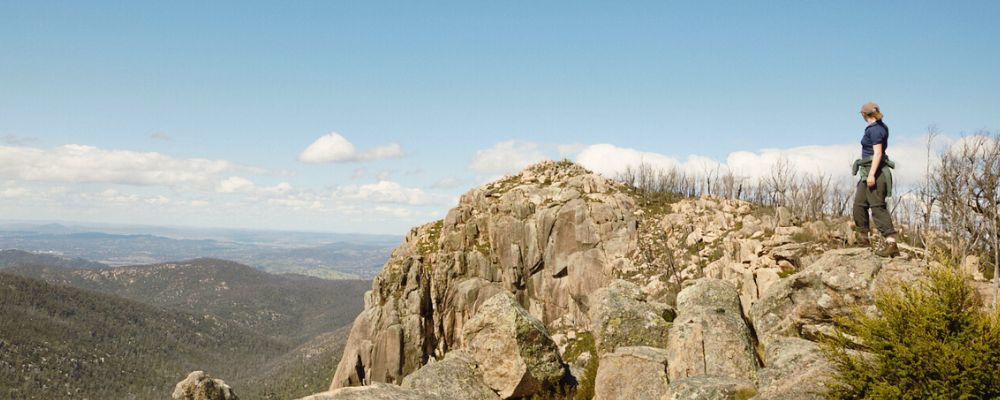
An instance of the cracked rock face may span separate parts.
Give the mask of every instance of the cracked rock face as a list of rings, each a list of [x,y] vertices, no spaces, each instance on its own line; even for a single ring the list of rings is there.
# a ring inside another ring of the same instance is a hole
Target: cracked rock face
[[[755,381],[759,364],[754,349],[754,339],[741,311],[739,296],[734,286],[721,280],[707,278],[698,280],[678,295],[678,314],[671,329],[668,347],[669,359],[669,376],[672,381],[688,378],[704,376],[727,377]]]
[[[639,346],[637,347],[619,347],[613,353],[605,354],[601,358],[595,381],[595,400],[631,399],[636,400],[648,399],[653,400],[660,400],[662,396],[667,395],[669,386],[666,371],[668,354],[661,348]]]

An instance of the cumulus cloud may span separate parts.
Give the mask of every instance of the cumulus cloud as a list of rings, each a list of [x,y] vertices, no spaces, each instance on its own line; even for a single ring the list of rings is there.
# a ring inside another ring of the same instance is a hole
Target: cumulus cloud
[[[141,152],[122,150],[108,150],[90,146],[69,144],[51,149],[44,149],[28,147],[0,146],[0,178],[22,181],[77,183],[106,183],[145,186],[193,186],[203,188],[212,188],[219,175],[233,171],[261,171],[223,160],[195,159],[179,159],[155,152]]]
[[[513,140],[500,142],[488,149],[477,151],[468,167],[477,173],[495,175],[514,173],[532,164],[549,158],[541,145],[533,142]]]
[[[249,192],[254,190],[256,186],[251,180],[237,176],[232,176],[220,182],[216,190],[218,193],[226,193]]]
[[[337,189],[334,193],[335,198],[367,201],[379,203],[386,203],[412,205],[424,205],[431,202],[431,198],[423,190],[416,188],[408,188],[403,186],[398,183],[390,181],[379,181],[379,182],[360,186],[354,185],[344,186]]]
[[[359,152],[352,143],[343,136],[334,131],[317,139],[298,155],[298,160],[302,162],[311,163],[344,162],[372,161],[402,157],[404,153],[402,147],[396,143],[380,145],[363,152]]]
[[[606,176],[614,176],[629,167],[634,167],[642,164],[646,164],[658,169],[669,169],[678,167],[680,163],[675,159],[665,155],[628,148],[619,147],[609,144],[597,144],[588,146],[579,152],[576,158],[578,163],[591,170]]]
[[[587,145],[577,156],[576,161],[585,167],[606,176],[613,177],[630,167],[646,164],[656,169],[668,170],[675,169],[690,174],[699,175],[732,173],[737,176],[753,179],[768,175],[779,160],[787,161],[797,173],[810,174],[820,173],[834,177],[849,177],[850,165],[860,154],[860,147],[856,144],[815,145],[780,149],[766,149],[755,151],[739,151],[728,154],[723,162],[701,155],[690,155],[682,161],[667,155],[606,144]],[[922,180],[928,162],[926,136],[912,138],[903,138],[890,144],[887,153],[896,164],[894,176],[901,185],[913,184]],[[938,137],[932,149],[931,163],[938,151],[952,145],[954,140],[947,137]]]

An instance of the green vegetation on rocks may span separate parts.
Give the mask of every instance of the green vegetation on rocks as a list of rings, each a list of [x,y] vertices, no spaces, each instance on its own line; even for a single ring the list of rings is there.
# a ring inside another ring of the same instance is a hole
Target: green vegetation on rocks
[[[994,399],[1000,396],[1000,315],[984,311],[980,300],[963,275],[951,267],[935,267],[928,271],[925,279],[914,284],[902,285],[897,290],[882,290],[876,296],[875,303],[879,313],[872,315],[857,309],[851,317],[840,319],[844,329],[824,347],[835,367],[835,373],[830,379],[832,386],[826,397],[830,399]]]

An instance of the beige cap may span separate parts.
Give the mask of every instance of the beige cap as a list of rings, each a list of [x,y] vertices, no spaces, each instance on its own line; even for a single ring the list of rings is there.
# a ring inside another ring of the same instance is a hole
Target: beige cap
[[[872,102],[867,102],[862,106],[860,112],[866,115],[867,115],[871,114],[877,111],[879,111],[879,107],[876,103]]]

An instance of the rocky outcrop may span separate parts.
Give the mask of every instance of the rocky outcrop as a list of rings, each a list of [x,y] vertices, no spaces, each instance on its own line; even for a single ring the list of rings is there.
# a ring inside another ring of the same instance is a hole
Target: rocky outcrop
[[[667,348],[669,353],[669,376],[672,381],[702,376],[734,378],[755,382],[759,365],[754,349],[755,340],[742,314],[740,301],[736,288],[724,281],[708,278],[699,280],[679,293],[677,300],[678,314],[670,333],[670,340]]]
[[[916,262],[875,258],[868,249],[835,249],[852,240],[847,220],[802,221],[781,208],[772,210],[736,200],[707,198],[678,200],[646,194],[593,174],[570,162],[544,162],[465,194],[445,219],[413,229],[394,252],[365,298],[365,309],[357,318],[329,391],[314,399],[366,398],[507,398],[551,395],[555,389],[572,390],[573,382],[592,385],[597,398],[714,399],[813,399],[823,391],[823,377],[830,367],[815,341],[836,329],[836,319],[857,306],[870,307],[875,289],[916,278],[922,270]],[[563,362],[563,355],[574,365],[570,370]]]
[[[918,263],[905,260],[888,260],[875,256],[869,249],[844,249],[826,252],[821,258],[803,270],[773,285],[750,310],[750,317],[762,343],[767,347],[773,337],[782,336],[800,337],[814,340],[830,332],[834,325],[834,318],[848,315],[854,307],[872,307],[873,296],[877,288],[915,280],[923,269]]]
[[[566,367],[562,362],[557,347],[540,321],[532,316],[518,304],[511,294],[504,292],[494,296],[484,303],[479,312],[465,327],[463,333],[467,351],[478,365],[482,366],[484,382],[504,399],[510,398],[529,397],[544,390],[553,388],[565,377]]]
[[[442,400],[500,400],[499,396],[485,383],[482,371],[478,369],[474,359],[466,352],[462,350],[449,352],[443,360],[430,363],[404,378],[402,388],[414,389],[436,395]]]
[[[466,193],[443,220],[414,229],[393,253],[383,270],[375,279],[364,310],[356,321],[330,388],[378,382],[400,383],[403,377],[421,367],[432,357],[441,357],[451,350],[464,347],[462,330],[483,300],[500,290],[515,294],[520,304],[547,326],[558,319],[566,325],[588,330],[589,322],[586,308],[590,294],[608,284],[618,271],[629,268],[636,245],[636,202],[626,186],[591,173],[570,162],[543,162],[520,173]]]
[[[225,382],[220,379],[214,379],[202,371],[194,371],[176,385],[172,395],[172,400],[239,400],[239,398],[232,389]]]
[[[816,342],[823,336],[834,334],[837,318],[849,315],[855,307],[875,313],[873,302],[875,292],[880,289],[895,286],[902,282],[911,283],[920,276],[924,268],[919,262],[899,259],[886,259],[874,256],[868,249],[844,249],[826,252],[815,262],[802,271],[781,280],[771,287],[751,309],[750,315],[764,353],[765,368],[760,373],[760,399],[818,399],[825,390],[824,379],[831,367]]]
[[[605,354],[601,358],[595,381],[595,400],[631,399],[636,400],[660,400],[668,391],[669,386],[666,372],[667,362],[667,352],[661,348],[645,347],[619,347],[613,353]]]
[[[637,285],[623,280],[616,280],[607,287],[598,290],[591,296],[589,315],[596,346],[599,354],[614,352],[618,347],[631,346],[648,346],[662,348],[666,348],[670,324],[664,319],[664,314],[672,318],[672,309],[665,305],[646,302],[644,294]]]

